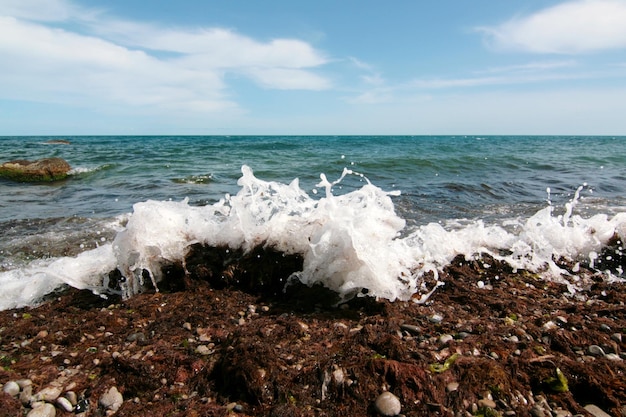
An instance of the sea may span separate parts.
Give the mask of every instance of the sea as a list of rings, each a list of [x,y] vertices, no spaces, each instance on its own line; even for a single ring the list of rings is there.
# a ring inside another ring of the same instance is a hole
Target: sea
[[[460,254],[469,260],[486,253],[517,268],[534,271],[546,279],[566,280],[572,294],[577,292],[576,277],[554,262],[563,258],[598,270],[609,281],[624,282],[622,267],[603,270],[603,248],[617,240],[616,257],[622,256],[621,242],[626,236],[626,137],[564,136],[86,136],[74,137],[0,137],[0,163],[18,159],[63,158],[73,167],[67,180],[50,183],[20,183],[0,178],[0,310],[37,305],[46,295],[65,286],[91,290],[106,297],[109,272],[117,269],[129,282],[122,292],[128,298],[141,291],[147,274],[158,287],[161,266],[182,261],[190,245],[197,243],[248,250],[260,245],[304,257],[304,268],[291,278],[308,284],[321,283],[346,298],[359,294],[397,300],[423,300],[443,282],[428,286],[424,277],[435,275]]]

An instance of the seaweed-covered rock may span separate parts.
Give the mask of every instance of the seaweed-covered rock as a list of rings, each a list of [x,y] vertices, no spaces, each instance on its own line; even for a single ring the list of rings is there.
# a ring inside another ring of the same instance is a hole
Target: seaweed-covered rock
[[[5,178],[21,182],[45,182],[61,180],[66,178],[71,168],[69,164],[64,159],[55,157],[53,158],[46,158],[34,161],[22,160],[15,160],[4,163],[0,165],[0,178]]]

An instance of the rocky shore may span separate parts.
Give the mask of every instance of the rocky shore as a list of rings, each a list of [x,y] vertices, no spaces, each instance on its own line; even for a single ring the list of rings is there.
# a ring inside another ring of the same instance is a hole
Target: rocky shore
[[[601,274],[581,268],[576,276],[580,290],[571,296],[566,282],[554,283],[526,271],[517,271],[488,257],[472,261],[457,258],[440,275],[445,282],[425,304],[359,297],[336,307],[334,296],[323,289],[293,285],[285,293],[256,286],[240,285],[235,267],[229,280],[219,285],[196,274],[154,291],[149,290],[127,300],[97,297],[89,292],[65,288],[37,308],[0,312],[0,416],[293,416],[362,416],[391,415],[420,416],[626,416],[626,284],[607,282]]]

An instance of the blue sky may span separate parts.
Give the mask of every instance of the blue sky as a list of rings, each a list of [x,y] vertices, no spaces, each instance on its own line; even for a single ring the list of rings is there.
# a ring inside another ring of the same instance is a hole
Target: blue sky
[[[0,135],[195,134],[540,134],[626,135],[626,0],[527,1],[420,1],[324,0],[308,1],[178,0],[0,0]]]

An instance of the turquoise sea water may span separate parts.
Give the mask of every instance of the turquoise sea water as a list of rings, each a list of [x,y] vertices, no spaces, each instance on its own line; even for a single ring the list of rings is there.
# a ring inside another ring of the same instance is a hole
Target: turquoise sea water
[[[189,198],[193,205],[217,201],[227,192],[236,193],[241,165],[249,165],[259,178],[287,183],[298,177],[303,189],[312,190],[323,172],[330,178],[339,176],[344,166],[362,173],[374,184],[386,190],[399,189],[403,195],[397,198],[398,209],[407,218],[419,223],[455,218],[496,218],[529,213],[546,204],[548,187],[555,203],[570,198],[578,186],[587,184],[588,188],[583,194],[589,201],[588,210],[621,210],[626,200],[626,137],[430,137],[344,137],[65,137],[72,145],[55,145],[45,144],[54,137],[0,137],[0,161],[58,156],[68,160],[75,173],[66,181],[53,184],[20,184],[0,180],[0,225],[19,219],[42,219],[76,217],[110,217],[131,211],[133,203],[150,199],[163,200]]]
[[[354,171],[332,189],[336,196],[359,189],[369,181],[383,190],[401,192],[391,197],[395,213],[406,221],[405,236],[422,227],[421,235],[428,234],[427,225],[434,223],[451,229],[479,224],[505,226],[515,219],[522,222],[549,205],[563,209],[579,189],[574,213],[585,218],[600,214],[610,217],[626,212],[626,137],[486,136],[271,136],[149,137],[129,136],[95,137],[0,137],[0,162],[18,159],[35,159],[57,156],[70,162],[73,171],[67,180],[50,184],[23,184],[0,179],[0,272],[23,267],[34,260],[76,255],[112,241],[125,224],[135,204],[149,200],[178,202],[188,197],[190,206],[212,205],[228,194],[237,194],[243,165],[249,166],[258,179],[286,184],[298,177],[300,188],[313,198],[322,198],[324,191],[316,187],[323,172],[331,182],[340,177],[344,168]],[[70,141],[69,145],[47,143],[59,139]]]

